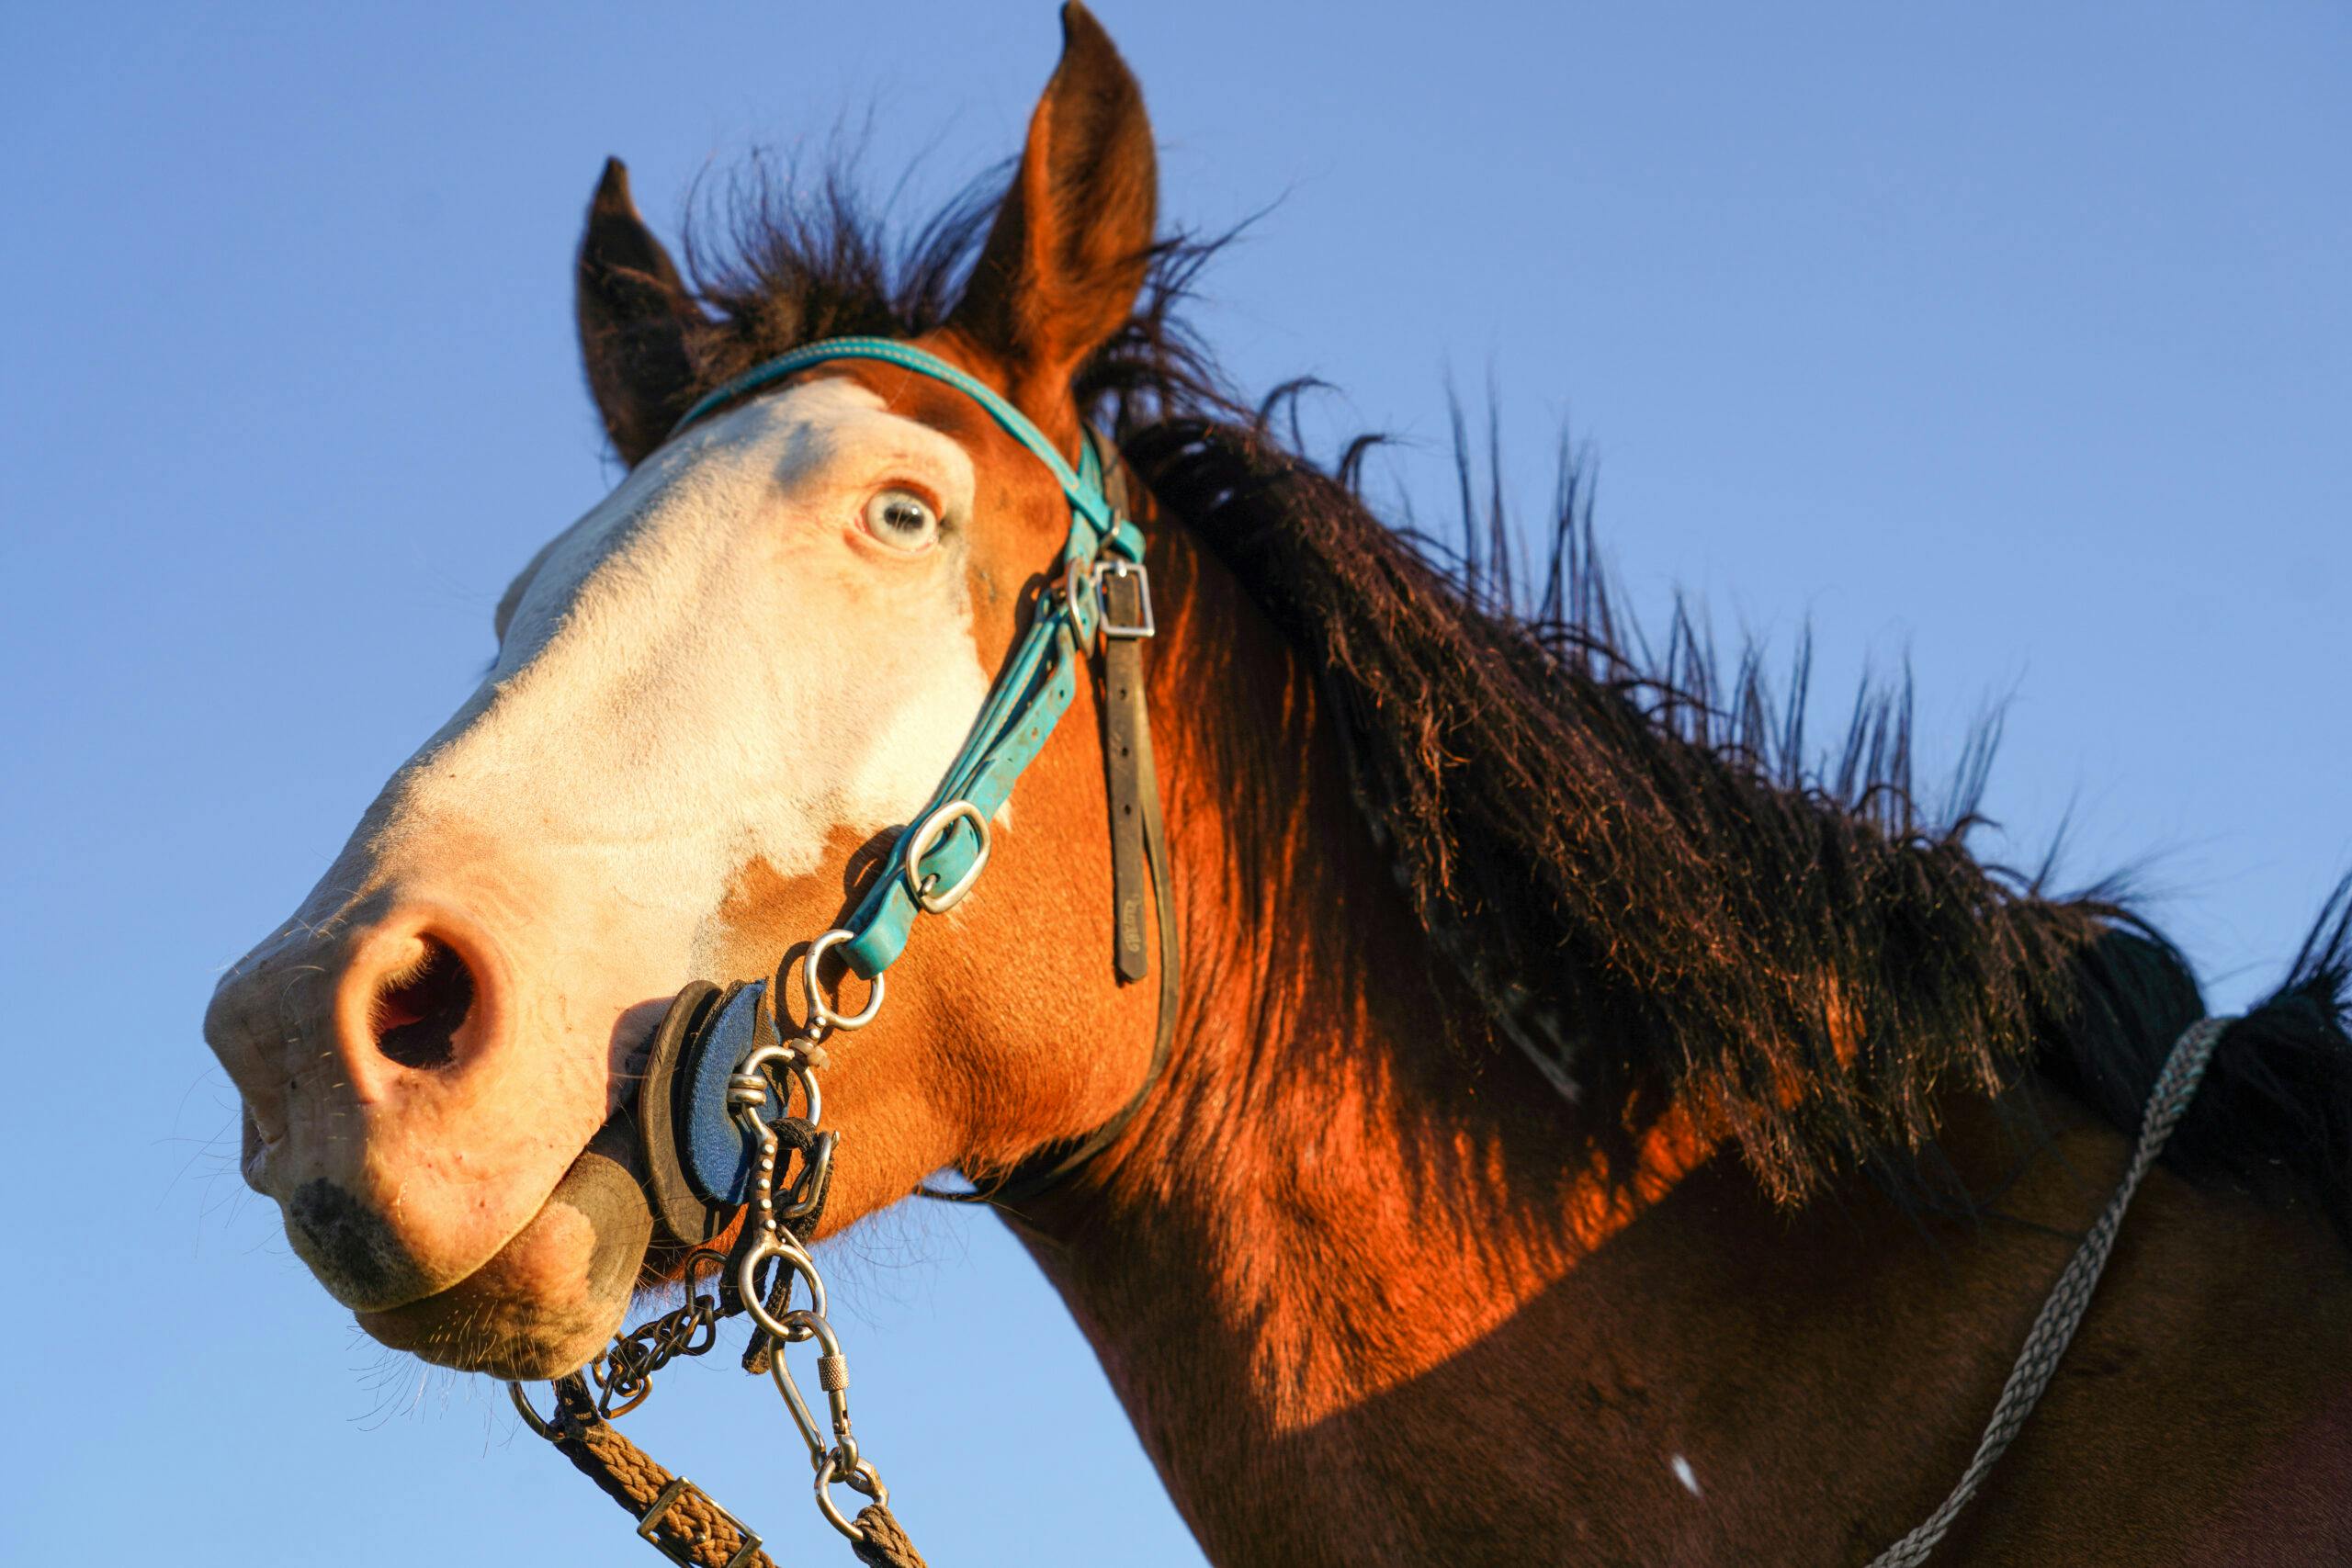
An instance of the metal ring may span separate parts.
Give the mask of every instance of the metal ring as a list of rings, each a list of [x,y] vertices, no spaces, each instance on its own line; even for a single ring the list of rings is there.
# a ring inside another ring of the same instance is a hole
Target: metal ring
[[[841,1357],[842,1349],[837,1333],[820,1309],[812,1308],[788,1311],[780,1321],[779,1337],[790,1343],[800,1343],[814,1339],[823,1356]]]
[[[991,844],[987,817],[968,799],[957,798],[939,807],[906,835],[901,852],[902,874],[913,900],[927,913],[945,913],[967,896],[988,862]],[[971,821],[978,839],[978,849],[971,864],[955,885],[944,891],[933,891],[926,885],[937,878],[923,876],[919,863],[957,819]]]
[[[752,1077],[767,1066],[780,1064],[801,1089],[806,1107],[805,1119],[812,1124],[821,1122],[821,1096],[814,1072],[792,1045],[763,1043],[748,1053],[729,1078],[730,1105],[736,1109],[740,1119],[757,1120],[763,1125],[770,1119],[758,1116],[758,1107],[765,1104],[764,1098],[757,1101],[733,1100],[734,1079]],[[789,1102],[779,1109],[779,1117],[790,1113]]]
[[[884,1001],[887,978],[878,972],[870,981],[871,990],[866,1006],[855,1015],[842,1015],[824,996],[818,971],[823,954],[832,947],[853,939],[855,933],[845,928],[828,931],[812,942],[803,958],[804,991],[811,1031],[827,1028],[853,1031],[871,1022]]]
[[[1074,630],[1081,646],[1090,645],[1095,628],[1088,624],[1090,608],[1093,611],[1096,623],[1100,621],[1100,599],[1095,596],[1091,606],[1085,600],[1097,594],[1091,557],[1070,557],[1066,562],[1062,578],[1053,589],[1067,608]]]
[[[860,1458],[854,1468],[844,1470],[834,1452],[829,1451],[818,1466],[814,1489],[817,1505],[830,1524],[853,1542],[861,1543],[866,1539],[863,1529],[841,1512],[830,1495],[830,1486],[838,1481],[870,1498],[877,1506],[888,1508],[888,1492],[870,1461]]]
[[[521,1382],[510,1381],[508,1384],[511,1398],[520,1416],[526,1426],[539,1437],[551,1442],[557,1440],[557,1435],[549,1423],[539,1416],[530,1404]]]
[[[860,1459],[840,1477],[842,1483],[872,1500],[887,1506],[888,1488],[882,1482],[877,1470],[870,1461]]]
[[[769,1233],[752,1244],[738,1266],[737,1290],[746,1311],[763,1329],[785,1342],[797,1343],[814,1336],[808,1327],[787,1321],[801,1314],[788,1312],[783,1319],[769,1313],[758,1283],[758,1267],[772,1256],[780,1259],[786,1267],[808,1281],[812,1305],[810,1310],[820,1320],[825,1316],[829,1303],[826,1288],[813,1260],[805,1250]]]

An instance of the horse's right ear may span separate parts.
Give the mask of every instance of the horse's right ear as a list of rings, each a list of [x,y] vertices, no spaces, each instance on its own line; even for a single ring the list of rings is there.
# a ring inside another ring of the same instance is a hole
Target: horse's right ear
[[[1063,8],[1064,48],[1061,59],[1033,115],[1017,172],[947,325],[996,361],[1012,400],[1067,452],[1076,449],[1077,414],[1069,395],[1071,376],[1127,319],[1147,279],[1154,238],[1157,179],[1152,134],[1138,85],[1100,23],[1076,0]]]
[[[607,160],[590,207],[576,266],[576,309],[585,374],[606,431],[618,455],[632,467],[655,449],[693,400],[695,383],[693,351],[695,335],[708,325],[670,256],[641,219],[632,201],[626,167],[617,158]]]

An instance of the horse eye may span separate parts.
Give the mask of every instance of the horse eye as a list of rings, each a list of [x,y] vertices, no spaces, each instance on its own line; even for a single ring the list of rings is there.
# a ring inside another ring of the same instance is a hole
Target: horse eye
[[[939,519],[931,503],[912,492],[899,488],[879,491],[865,504],[865,530],[879,542],[899,550],[915,551],[930,544],[939,529]]]

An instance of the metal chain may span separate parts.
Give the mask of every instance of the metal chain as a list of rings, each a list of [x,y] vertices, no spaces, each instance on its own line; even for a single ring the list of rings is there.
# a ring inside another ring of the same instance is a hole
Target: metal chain
[[[688,1253],[683,1279],[688,1300],[681,1306],[616,1337],[588,1369],[599,1393],[596,1404],[598,1415],[609,1420],[634,1411],[651,1393],[650,1377],[675,1358],[701,1356],[713,1347],[723,1311],[720,1297],[697,1290],[697,1273],[706,1269],[723,1274],[727,1255],[718,1248],[704,1246]]]

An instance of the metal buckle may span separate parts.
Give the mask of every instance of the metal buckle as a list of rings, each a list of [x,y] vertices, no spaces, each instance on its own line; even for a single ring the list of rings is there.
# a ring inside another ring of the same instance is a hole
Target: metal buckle
[[[1128,640],[1154,637],[1156,626],[1148,570],[1142,563],[1109,556],[1096,562],[1091,574],[1097,600],[1100,629],[1103,637]],[[1134,581],[1137,598],[1137,618],[1123,623],[1114,617],[1110,596],[1102,589],[1105,577]]]
[[[701,1499],[711,1510],[739,1531],[743,1542],[729,1559],[724,1568],[744,1568],[759,1551],[763,1540],[700,1488],[683,1476],[673,1477],[639,1519],[636,1532],[672,1562],[694,1568],[693,1541],[684,1540],[674,1545],[661,1540],[656,1532],[663,1515],[682,1497],[690,1493]]]
[[[990,838],[988,818],[971,800],[959,798],[948,802],[928,816],[907,836],[901,856],[903,874],[910,895],[921,908],[929,913],[941,914],[953,908],[970,891],[989,858]],[[956,884],[944,890],[934,890],[936,874],[927,876],[919,869],[922,859],[934,847],[949,827],[957,819],[970,821],[978,836],[978,849],[970,865]]]

